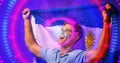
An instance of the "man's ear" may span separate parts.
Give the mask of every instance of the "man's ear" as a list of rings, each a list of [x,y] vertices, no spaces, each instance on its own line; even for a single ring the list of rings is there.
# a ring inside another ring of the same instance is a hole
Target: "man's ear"
[[[80,38],[79,34],[78,36],[77,34],[75,37],[75,42],[77,42]]]

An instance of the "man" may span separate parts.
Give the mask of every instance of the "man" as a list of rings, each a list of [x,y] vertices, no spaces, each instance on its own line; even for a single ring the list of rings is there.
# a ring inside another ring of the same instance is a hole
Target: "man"
[[[25,36],[25,41],[26,45],[30,52],[31,52],[38,57],[45,59],[47,63],[97,63],[100,59],[104,58],[105,55],[109,47],[110,39],[110,17],[108,17],[107,12],[106,10],[103,10],[103,19],[104,23],[103,28],[102,35],[97,49],[93,49],[85,51],[79,50],[74,50],[74,47],[75,43],[82,37],[79,35],[82,35],[82,31],[79,25],[76,25],[76,23],[67,23],[63,26],[62,31],[62,33],[60,37],[59,42],[58,42],[61,47],[61,49],[59,50],[53,49],[49,49],[43,48],[37,44],[36,45],[36,41],[33,35],[32,29],[30,21],[30,11],[27,7],[26,9],[24,9],[22,13],[23,15],[24,22]],[[112,7],[108,7],[108,5],[106,5],[106,9],[110,9]]]

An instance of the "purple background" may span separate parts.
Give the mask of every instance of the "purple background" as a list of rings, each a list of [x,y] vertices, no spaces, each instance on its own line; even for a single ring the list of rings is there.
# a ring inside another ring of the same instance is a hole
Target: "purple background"
[[[107,1],[107,0],[0,0],[0,63],[13,63],[11,62],[20,63],[32,63],[32,58],[33,56],[27,49],[24,42],[24,29],[22,15],[21,13],[23,9],[27,7],[31,9],[32,10],[39,9],[48,10],[46,9],[62,8],[70,7],[83,6],[87,6],[92,5],[94,4],[99,6],[99,7],[101,11],[103,7]],[[120,0],[109,0],[112,3],[120,10]],[[11,2],[14,2],[12,3],[11,4],[10,6],[9,3]],[[6,19],[7,21],[4,20]]]

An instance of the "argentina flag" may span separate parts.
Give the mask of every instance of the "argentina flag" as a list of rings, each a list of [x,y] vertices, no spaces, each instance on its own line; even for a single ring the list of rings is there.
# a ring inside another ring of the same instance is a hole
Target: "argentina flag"
[[[60,49],[60,47],[57,43],[57,42],[59,38],[60,32],[61,34],[61,29],[63,25],[65,22],[66,21],[75,21],[79,24],[80,24],[83,30],[83,34],[81,39],[80,39],[78,43],[76,43],[75,48],[76,49],[86,50],[89,49],[93,49],[97,48],[101,35],[103,23],[101,12],[99,9],[100,8],[96,5],[91,5],[87,6],[74,7],[66,8],[59,8],[44,10],[31,10],[31,20],[32,28],[35,39],[37,43],[43,47],[47,48]],[[37,58],[37,59],[34,60],[34,63],[36,63],[38,59],[39,60],[41,60]],[[42,59],[41,62],[45,63]]]

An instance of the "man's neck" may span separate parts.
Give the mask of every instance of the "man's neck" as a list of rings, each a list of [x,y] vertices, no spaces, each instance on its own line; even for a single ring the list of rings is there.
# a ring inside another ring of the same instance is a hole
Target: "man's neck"
[[[73,49],[73,46],[68,46],[70,47],[61,47],[60,51],[60,55],[64,55],[72,51],[73,51],[74,47]]]

